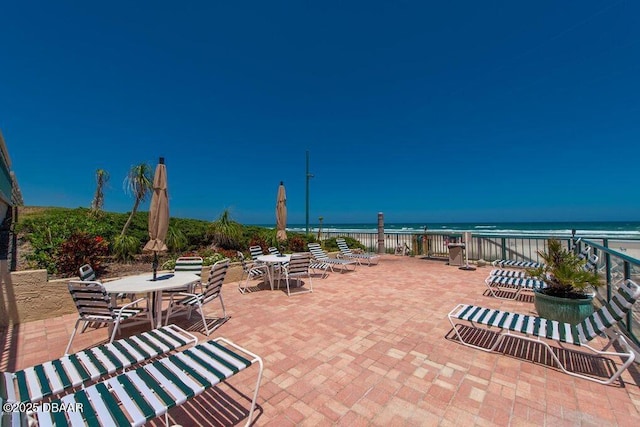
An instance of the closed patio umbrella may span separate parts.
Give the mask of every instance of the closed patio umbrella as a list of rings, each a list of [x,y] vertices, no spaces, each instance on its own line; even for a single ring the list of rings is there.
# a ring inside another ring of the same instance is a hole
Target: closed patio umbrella
[[[286,202],[286,194],[284,185],[282,181],[281,181],[279,186],[277,195],[276,214],[276,224],[277,228],[276,239],[280,241],[287,239],[286,230],[287,213]]]
[[[143,248],[144,251],[150,252],[154,252],[153,271],[153,280],[156,280],[156,276],[158,265],[158,252],[167,251],[167,247],[164,241],[168,232],[169,220],[169,210],[166,167],[164,163],[164,158],[160,156],[159,163],[156,167],[153,184],[153,193],[150,206],[148,230],[150,239]]]

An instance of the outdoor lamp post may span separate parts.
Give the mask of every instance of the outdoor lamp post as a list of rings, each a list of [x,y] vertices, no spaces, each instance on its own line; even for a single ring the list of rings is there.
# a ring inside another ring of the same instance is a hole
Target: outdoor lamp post
[[[306,154],[306,234],[308,237],[309,233],[309,182],[313,175],[309,173],[309,152],[307,149]]]

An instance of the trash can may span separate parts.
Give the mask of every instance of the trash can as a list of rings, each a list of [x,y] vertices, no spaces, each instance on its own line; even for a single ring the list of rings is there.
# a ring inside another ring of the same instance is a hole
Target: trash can
[[[449,265],[456,266],[460,266],[464,265],[464,258],[463,254],[465,246],[465,243],[448,243],[449,255]]]

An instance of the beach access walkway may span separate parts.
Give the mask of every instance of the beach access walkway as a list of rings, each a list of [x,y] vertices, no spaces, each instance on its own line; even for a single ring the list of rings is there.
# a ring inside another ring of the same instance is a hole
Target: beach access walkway
[[[484,281],[491,267],[481,267],[474,271],[464,271],[441,262],[385,254],[377,266],[363,266],[344,274],[334,273],[325,279],[315,278],[313,285],[314,292],[290,298],[282,291],[263,290],[241,295],[235,283],[224,284],[223,295],[229,318],[210,337],[223,336],[251,350],[264,358],[265,370],[255,415],[257,426],[469,426],[542,425],[563,426],[640,426],[640,366],[635,364],[617,381],[607,386],[569,376],[557,370],[529,360],[527,356],[488,353],[463,346],[453,339],[447,314],[457,303],[468,303],[532,315],[533,304],[525,299],[501,300],[487,296]],[[76,318],[76,314],[0,329],[1,369],[11,371],[62,356]],[[228,381],[170,411],[171,423],[183,425],[231,425],[244,423],[255,378],[251,375],[236,375]],[[78,335],[73,345],[75,351],[106,341],[105,327]],[[176,316],[175,323],[192,331],[202,331],[200,316],[194,315],[190,321]],[[219,316],[219,306],[212,304],[204,310],[211,317]],[[125,327],[123,333],[128,335],[140,330]],[[164,425],[161,418],[153,421],[151,425]]]

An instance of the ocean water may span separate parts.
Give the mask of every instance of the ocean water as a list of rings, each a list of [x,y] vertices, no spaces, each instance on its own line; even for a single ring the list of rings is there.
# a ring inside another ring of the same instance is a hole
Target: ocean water
[[[384,223],[385,232],[412,233],[421,233],[426,229],[430,231],[455,233],[469,231],[475,234],[490,235],[518,234],[529,235],[546,235],[571,236],[572,230],[575,230],[576,236],[622,239],[640,239],[640,221],[631,221],[627,222],[510,222],[492,223],[488,222],[466,223]],[[328,232],[377,232],[377,223],[361,223],[359,224],[323,224],[322,230]],[[292,224],[287,226],[288,231],[305,232],[305,224]],[[310,224],[310,232],[318,232],[318,224]]]

